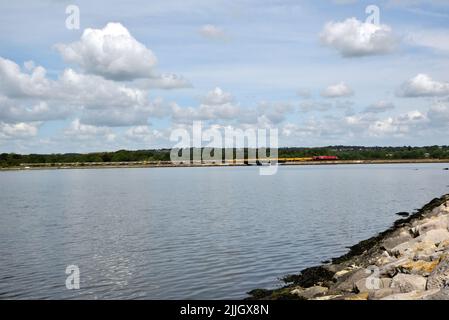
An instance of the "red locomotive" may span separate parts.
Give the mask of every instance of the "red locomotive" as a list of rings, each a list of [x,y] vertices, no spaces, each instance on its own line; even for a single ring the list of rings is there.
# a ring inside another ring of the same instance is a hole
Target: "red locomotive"
[[[334,160],[338,160],[338,157],[336,156],[313,156],[313,160],[315,161],[319,161]]]

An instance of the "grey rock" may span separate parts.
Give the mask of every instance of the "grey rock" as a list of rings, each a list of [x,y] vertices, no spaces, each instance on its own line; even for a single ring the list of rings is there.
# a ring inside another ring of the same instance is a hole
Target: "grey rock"
[[[437,293],[438,290],[433,290],[421,291],[415,290],[410,292],[404,293],[400,293],[387,296],[381,299],[382,300],[421,300],[436,293]]]
[[[428,278],[427,285],[427,289],[433,289],[440,288],[438,289],[449,287],[449,257],[446,256],[446,257],[442,259],[440,263],[437,266],[430,274]]]
[[[309,299],[314,298],[320,296],[324,296],[328,292],[328,288],[319,286],[314,286],[302,290],[298,289],[292,290],[294,291],[290,292],[306,299]]]
[[[418,226],[417,229],[420,235],[425,233],[431,230],[444,229],[448,229],[449,224],[449,220],[447,215],[442,215],[435,217],[431,218],[426,222]]]
[[[383,288],[381,289],[372,291],[369,295],[369,300],[378,300],[388,296],[396,294],[401,292],[400,291],[399,288]]]
[[[400,273],[393,277],[391,285],[392,288],[399,288],[399,289],[401,293],[405,293],[415,291],[424,291],[426,288],[426,283],[427,281],[425,277],[417,275],[409,274],[404,274]]]
[[[381,275],[392,277],[397,273],[397,269],[405,263],[409,261],[409,258],[407,257],[402,257],[400,258],[395,260],[380,267],[379,272],[380,276]]]
[[[449,231],[446,229],[432,229],[434,230],[430,230],[425,233],[421,234],[420,236],[415,239],[419,242],[426,243],[431,243],[438,244],[444,241],[449,239]]]
[[[423,298],[423,300],[449,300],[449,288],[445,288],[445,289],[438,290],[436,293],[429,295]]]
[[[395,237],[388,238],[383,241],[381,245],[387,250],[390,250],[394,248],[399,245],[409,241],[413,238],[412,237],[409,233],[405,233],[405,232]]]
[[[353,292],[355,288],[355,283],[360,280],[366,278],[371,274],[368,269],[368,271],[364,269],[358,269],[349,272],[340,277],[336,286],[332,288],[332,292]]]

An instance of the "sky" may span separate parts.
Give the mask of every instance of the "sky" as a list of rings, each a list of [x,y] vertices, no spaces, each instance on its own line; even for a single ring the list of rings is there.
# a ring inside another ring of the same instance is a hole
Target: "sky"
[[[396,146],[448,145],[449,130],[449,0],[394,0],[364,1],[360,0],[278,1],[259,0],[221,1],[208,0],[124,1],[12,1],[0,0],[0,152],[33,153],[55,153],[170,148],[177,144],[169,138],[178,129],[191,130],[194,121],[200,121],[204,130],[247,129],[278,129],[279,146],[309,147],[335,145]],[[74,4],[79,10],[79,29],[76,23],[76,12],[70,10]]]

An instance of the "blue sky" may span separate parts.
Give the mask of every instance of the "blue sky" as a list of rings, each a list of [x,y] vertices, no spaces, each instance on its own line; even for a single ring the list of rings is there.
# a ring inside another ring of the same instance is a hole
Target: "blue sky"
[[[1,1],[0,9],[0,152],[75,152],[170,147],[175,144],[167,139],[175,128],[190,128],[193,120],[202,120],[205,128],[277,128],[280,146],[371,145],[422,145],[447,144],[449,129],[449,5],[446,1],[392,0],[374,1],[349,0],[295,1],[95,1],[19,1]],[[77,31],[66,28],[66,6],[77,5],[80,11],[80,27]],[[368,22],[365,10],[369,4],[379,7],[380,25]]]

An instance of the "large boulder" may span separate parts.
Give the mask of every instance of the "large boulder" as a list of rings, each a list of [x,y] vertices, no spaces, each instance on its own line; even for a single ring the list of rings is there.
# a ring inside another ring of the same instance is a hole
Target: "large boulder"
[[[295,294],[305,299],[309,299],[314,298],[319,296],[323,296],[328,292],[328,288],[320,286],[314,286],[309,288],[303,289],[296,289],[292,291],[291,290],[291,294]]]
[[[445,229],[447,230],[449,226],[449,216],[445,215],[438,215],[440,216],[433,217],[429,219],[428,220],[428,221],[416,227],[417,230],[420,235],[425,233],[431,230],[441,229]]]
[[[434,229],[426,232],[422,234],[419,234],[421,235],[414,240],[416,240],[420,243],[432,243],[436,245],[437,245],[442,242],[449,239],[449,231],[446,229]]]
[[[434,253],[437,248],[435,243],[437,237],[439,236],[443,237],[439,233],[435,234],[434,231],[441,231],[439,230],[432,230],[421,236],[410,241],[401,244],[397,246],[390,250],[391,255],[401,257],[399,256],[404,256],[412,258],[417,254],[421,254],[430,255]],[[449,231],[448,234],[449,237]]]
[[[399,245],[409,241],[413,238],[412,237],[410,233],[405,231],[402,231],[398,236],[390,237],[382,241],[381,245],[387,250],[390,250],[394,248]]]
[[[425,297],[424,296],[424,300],[449,300],[449,288],[445,288],[440,290],[436,289],[438,291],[434,293]]]
[[[358,269],[349,272],[343,275],[337,280],[337,284],[332,288],[331,289],[331,293],[349,292],[353,292],[356,286],[355,285],[356,282],[362,279],[366,279],[372,273],[368,270],[364,269]]]
[[[404,264],[410,261],[409,257],[408,258],[407,256],[396,259],[393,261],[382,266],[380,266],[379,270],[379,274],[382,276],[387,276],[391,277],[395,275],[397,273],[397,269],[399,268]]]
[[[439,289],[449,287],[449,256],[445,255],[441,260],[434,270],[431,273],[428,278],[427,285],[427,289],[434,289],[438,288]]]
[[[420,260],[414,261],[416,260],[411,260],[401,265],[399,268],[403,272],[427,276],[433,271],[438,264],[439,262],[438,260],[428,261]]]
[[[431,290],[421,291],[415,290],[410,292],[404,293],[400,293],[387,296],[379,300],[421,300],[434,294],[438,292],[438,288],[437,290]]]
[[[399,288],[385,288],[377,290],[376,290],[369,292],[369,300],[378,300],[391,295],[395,294],[400,293],[400,292]]]
[[[401,293],[405,293],[413,291],[423,291],[426,289],[426,285],[427,281],[425,277],[417,275],[398,273],[397,275],[393,277],[391,285],[392,288],[399,288],[399,289]]]

